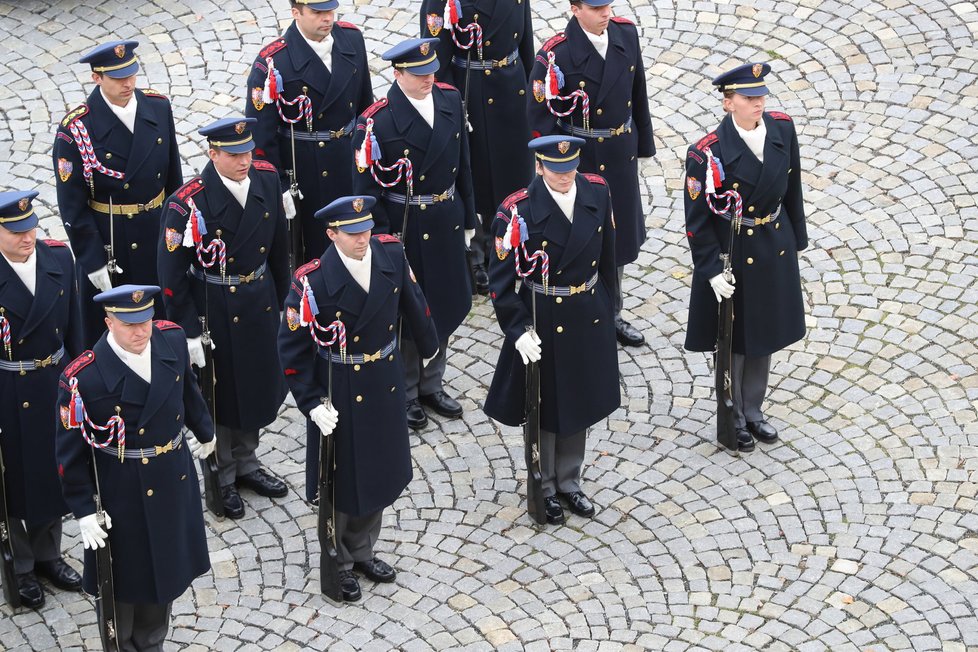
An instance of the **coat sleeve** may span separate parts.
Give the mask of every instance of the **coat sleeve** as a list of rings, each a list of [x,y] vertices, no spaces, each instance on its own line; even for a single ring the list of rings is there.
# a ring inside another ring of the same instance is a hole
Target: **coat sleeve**
[[[528,1],[523,3],[524,9],[524,31],[519,46],[519,58],[522,63],[526,77],[528,83],[534,63],[535,52],[534,45],[534,34],[532,24],[532,13],[530,9],[530,4]]]
[[[281,322],[278,334],[278,347],[280,359],[287,382],[300,411],[307,416],[313,408],[320,404],[326,393],[324,389],[320,387],[315,378],[316,353],[315,344],[310,336],[308,327],[298,327],[295,331],[290,328],[287,313]],[[286,312],[293,310],[298,311],[301,298],[301,286],[298,280],[293,278],[285,303]]]
[[[193,248],[183,246],[182,239],[188,216],[181,212],[181,206],[172,195],[166,200],[161,218],[161,231],[158,243],[157,269],[166,318],[181,326],[188,337],[196,337],[202,334],[197,309],[192,297],[191,284],[187,274],[193,260]],[[167,240],[167,234],[174,231],[179,234],[182,242],[174,248]]]
[[[402,260],[402,267],[403,288],[399,305],[400,312],[408,324],[415,345],[423,358],[434,356],[439,347],[438,337],[426,299],[411,269],[401,245],[397,245],[396,251],[392,252],[392,259],[396,261],[398,257]]]
[[[603,236],[600,263],[598,272],[611,296],[621,292],[618,286],[619,281],[617,271],[617,264],[615,260],[615,245],[616,231],[610,192],[610,188],[603,186],[594,186],[595,190],[601,190],[605,191],[606,208],[602,232]]]
[[[353,195],[372,195],[377,201],[372,210],[375,225],[373,232],[378,234],[385,233],[391,233],[391,222],[384,203],[381,197],[382,189],[373,178],[371,170],[367,169],[362,170],[356,165],[355,153],[364,140],[366,120],[362,116],[358,118],[352,141],[354,155],[352,159],[353,171]],[[382,153],[384,153],[384,145],[380,143]]]
[[[373,90],[363,34],[357,29],[356,34],[359,40],[358,53],[361,58],[359,70],[361,79],[358,102],[354,109],[355,114],[358,115],[367,109],[374,101]]]
[[[277,131],[279,124],[277,109],[274,105],[266,105],[260,102],[260,94],[265,84],[267,70],[265,62],[257,56],[250,72],[245,93],[245,116],[257,119],[252,128],[252,132],[255,143],[254,157],[260,159],[265,160],[274,165],[279,172],[280,192],[284,193],[289,187],[288,176],[282,164]],[[255,97],[256,91],[259,95],[257,102]]]
[[[463,136],[460,140],[459,168],[456,178],[457,189],[459,190],[465,213],[464,220],[464,228],[468,230],[475,229],[477,225],[471,164],[469,138]],[[458,105],[462,122],[461,130],[466,133],[466,119],[464,109],[461,103],[461,96],[456,92],[452,92],[458,99]]]
[[[694,268],[694,283],[701,282],[705,283],[723,271],[723,265],[720,257],[721,246],[711,221],[718,218],[709,210],[704,189],[705,185],[706,161],[703,155],[690,146],[686,161],[686,173],[684,189],[684,202],[687,239],[691,250]]]
[[[807,224],[805,214],[801,181],[801,170],[799,146],[796,131],[793,123],[789,122],[790,134],[790,171],[788,175],[787,191],[783,201],[784,206],[788,213],[796,239],[796,251],[803,251],[808,247]]]
[[[638,41],[636,31],[636,44],[637,50],[636,63],[631,100],[633,124],[638,136],[638,144],[637,157],[642,158],[652,157],[656,153],[653,135],[646,79],[641,48]]]
[[[59,382],[57,407],[58,413],[51,416],[57,420],[55,444],[55,451],[63,496],[67,505],[77,519],[95,513],[96,509],[94,500],[95,488],[91,466],[92,462],[90,449],[78,428],[67,428],[65,419],[61,418],[61,412],[70,408],[70,392],[67,376],[61,375]]]
[[[68,321],[64,336],[64,343],[67,359],[75,359],[84,351],[83,328],[80,312],[80,302],[79,283],[76,277],[76,270],[71,252],[65,247],[65,254],[66,260],[64,264],[65,277],[70,280],[67,288],[69,296],[68,315]]]
[[[174,117],[173,116],[172,106],[169,101],[166,101],[166,110],[170,136],[169,139],[169,156],[167,176],[166,182],[164,186],[165,194],[170,195],[183,185],[183,180],[182,165],[176,137]]]
[[[202,394],[197,375],[192,368],[186,345],[186,339],[181,332],[177,346],[182,343],[183,349],[181,354],[184,359],[184,376],[183,395],[184,409],[186,416],[185,423],[198,441],[204,443],[210,442],[216,435],[214,423]]]
[[[91,273],[105,266],[107,262],[104,242],[98,230],[96,219],[88,204],[90,198],[88,186],[84,178],[82,160],[77,147],[67,128],[59,125],[53,148],[53,161],[57,183],[57,199],[62,221],[71,245],[72,250],[84,272]],[[61,164],[66,169],[71,166],[66,180],[63,172],[59,175],[59,163],[62,159],[66,162]]]
[[[527,306],[516,292],[516,272],[513,260],[514,253],[508,252],[502,260],[498,253],[490,254],[489,281],[490,295],[500,327],[506,337],[513,342],[526,332],[527,328],[532,327],[532,315]],[[508,213],[501,206],[491,225],[492,235],[496,238],[504,237],[507,226],[505,217]]]
[[[549,110],[546,100],[538,101],[535,96],[533,86],[535,82],[543,83],[546,75],[546,53],[539,51],[536,56],[529,77],[526,93],[526,104],[527,115],[532,137],[534,138],[553,134],[557,132],[557,123],[556,118]]]
[[[285,215],[283,202],[281,196],[275,196],[275,226],[272,244],[269,254],[268,262],[275,286],[278,310],[282,310],[289,288],[290,279],[289,258],[289,237],[287,220]]]

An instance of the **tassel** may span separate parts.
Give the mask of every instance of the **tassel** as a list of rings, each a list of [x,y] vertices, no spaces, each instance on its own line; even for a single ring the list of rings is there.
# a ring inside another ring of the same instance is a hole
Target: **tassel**
[[[265,86],[262,93],[262,99],[265,104],[270,104],[278,100],[281,96],[283,84],[281,75],[274,65],[273,59],[270,56],[266,61],[268,72],[266,79]]]
[[[184,231],[183,246],[190,247],[194,247],[202,242],[202,237],[208,233],[202,213],[196,205],[192,198],[188,198],[187,203],[190,210],[190,216]]]
[[[555,62],[555,57],[553,52],[548,52],[548,62],[545,81],[545,99],[550,100],[559,97],[559,90],[564,87],[565,79],[562,72]]]
[[[77,378],[72,378],[70,386],[71,390],[69,401],[69,407],[68,424],[69,428],[77,428],[82,427],[85,416],[84,406],[79,392],[77,388]]]
[[[460,20],[461,16],[461,8],[459,0],[447,0],[443,19],[444,27],[450,29],[454,28]]]
[[[379,143],[373,132],[374,120],[368,117],[365,129],[365,135],[360,147],[355,152],[357,168],[361,170],[366,170],[376,161],[382,158]]]
[[[300,307],[300,326],[306,326],[312,324],[319,312],[313,292],[305,276],[303,279],[303,292]]]

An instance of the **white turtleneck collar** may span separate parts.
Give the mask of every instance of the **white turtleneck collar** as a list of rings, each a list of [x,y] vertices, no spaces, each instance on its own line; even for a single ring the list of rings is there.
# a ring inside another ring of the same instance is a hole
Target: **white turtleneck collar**
[[[4,258],[27,288],[32,295],[35,294],[36,284],[36,265],[37,257],[35,249],[25,262],[13,262],[4,255]]]
[[[433,94],[428,94],[424,99],[418,100],[412,98],[405,93],[404,95],[430,127],[434,128],[434,113]]]
[[[100,92],[104,101],[110,109],[127,128],[133,134],[137,107],[137,101],[135,93],[131,96],[129,101],[125,107],[120,107],[110,102],[100,87]]]
[[[576,181],[571,186],[570,190],[566,193],[561,193],[556,191],[547,184],[544,179],[544,185],[560,209],[571,223],[573,222],[574,212],[574,206],[576,201],[577,191],[577,186]]]
[[[247,198],[250,187],[250,176],[246,176],[242,181],[235,181],[218,173],[219,178],[232,195],[243,208],[247,202]]]
[[[763,162],[763,153],[766,136],[766,127],[763,119],[760,120],[755,128],[749,131],[741,128],[737,123],[735,119],[731,118],[737,132],[751,151],[762,164]]]
[[[300,34],[317,56],[321,59],[328,70],[332,71],[332,50],[334,41],[331,33],[321,41],[314,41],[308,38],[299,30]]]
[[[372,250],[369,244],[363,259],[359,260],[349,257],[343,254],[339,247],[335,247],[337,253],[340,259],[355,281],[362,287],[365,292],[369,292],[371,270]]]
[[[138,354],[131,353],[122,348],[117,342],[111,332],[107,332],[107,341],[110,347],[123,363],[149,384],[151,381],[151,368],[152,364],[151,351],[151,341],[147,342],[146,347],[142,353]]]
[[[596,35],[586,30],[582,29],[582,30],[588,39],[602,58],[605,59],[609,43],[609,33],[607,28],[601,35]]]

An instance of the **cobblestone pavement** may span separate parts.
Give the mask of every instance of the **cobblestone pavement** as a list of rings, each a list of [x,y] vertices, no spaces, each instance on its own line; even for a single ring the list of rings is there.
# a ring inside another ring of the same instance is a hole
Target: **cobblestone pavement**
[[[538,530],[524,514],[521,434],[490,422],[481,411],[500,337],[489,303],[480,298],[452,343],[448,381],[467,411],[460,422],[439,419],[412,439],[416,479],[387,515],[379,551],[400,570],[395,585],[364,584],[364,601],[339,608],[319,595],[315,514],[303,500],[301,415],[289,403],[263,439],[263,460],[293,487],[288,498],[274,502],[247,494],[247,519],[208,523],[213,569],[175,603],[171,643],[192,650],[402,649],[535,650],[978,650],[978,455],[978,283],[978,211],[972,190],[978,186],[978,12],[974,2],[930,0],[729,1],[619,0],[616,10],[641,25],[659,154],[642,166],[650,237],[637,264],[627,267],[626,309],[650,340],[647,347],[619,351],[624,406],[590,432],[585,482],[600,510],[596,518]],[[809,329],[807,339],[776,357],[767,412],[782,432],[782,442],[736,459],[716,449],[708,356],[682,351],[691,264],[682,223],[682,160],[686,144],[717,125],[721,108],[708,80],[735,61],[770,59],[777,79],[769,106],[797,117],[812,245],[801,257]],[[88,72],[74,61],[99,40],[138,37],[144,82],[172,97],[186,175],[206,163],[196,128],[243,106],[245,73],[257,50],[286,24],[286,0],[151,0],[140,2],[0,2],[0,178],[4,187],[39,188],[43,231],[62,239],[49,152],[55,123],[87,94]],[[40,612],[0,610],[0,649],[98,649],[92,601],[78,594],[54,593]],[[365,28],[377,92],[383,93],[392,77],[377,55],[417,29],[418,2],[368,0],[344,5],[341,16]],[[564,0],[533,0],[538,43],[565,24]],[[77,566],[82,553],[77,524],[67,521],[65,546]]]

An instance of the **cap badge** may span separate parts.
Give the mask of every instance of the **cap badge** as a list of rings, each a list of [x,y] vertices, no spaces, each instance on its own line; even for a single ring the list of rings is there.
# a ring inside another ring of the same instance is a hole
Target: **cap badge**
[[[240,135],[244,132],[246,124],[245,122],[240,122],[235,124],[235,129],[236,133]]]
[[[137,304],[141,302],[143,298],[144,294],[144,290],[137,290],[132,293],[132,301]]]
[[[570,141],[560,141],[557,145],[558,151],[562,154],[566,154],[570,147]]]
[[[759,78],[763,71],[763,65],[759,63],[753,65],[752,70],[753,75],[755,78]]]
[[[29,205],[29,199],[25,197],[19,200],[18,205],[20,211],[26,211]]]
[[[126,46],[123,44],[119,44],[114,47],[114,52],[117,57],[121,59],[125,56],[126,50]]]
[[[357,198],[352,201],[352,206],[354,211],[358,213],[362,211],[364,204],[364,200],[361,198]]]
[[[426,42],[420,45],[420,52],[422,56],[427,56],[429,52],[430,48],[430,43]]]

